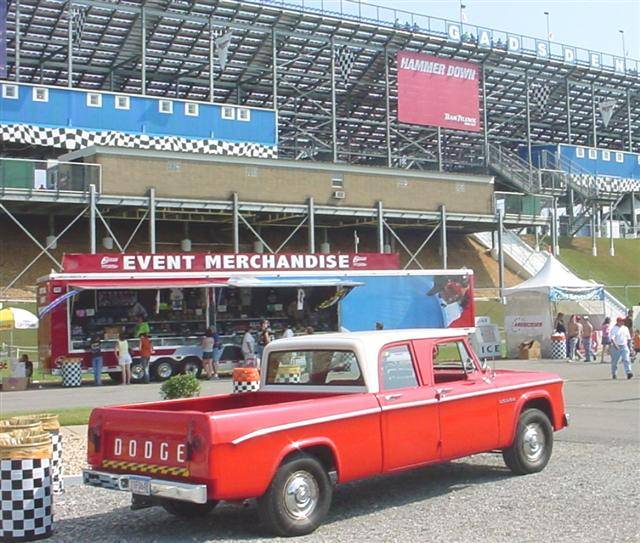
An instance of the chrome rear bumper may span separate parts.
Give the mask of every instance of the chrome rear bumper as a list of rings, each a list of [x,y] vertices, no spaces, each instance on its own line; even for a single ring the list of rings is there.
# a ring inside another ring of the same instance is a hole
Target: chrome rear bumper
[[[167,480],[155,479],[149,477],[150,498],[162,498],[202,504],[207,502],[207,487],[203,484],[191,484]],[[107,472],[87,469],[83,471],[83,484],[107,489],[131,492],[129,478],[134,475],[124,474],[115,474]],[[139,479],[139,475],[134,476]]]

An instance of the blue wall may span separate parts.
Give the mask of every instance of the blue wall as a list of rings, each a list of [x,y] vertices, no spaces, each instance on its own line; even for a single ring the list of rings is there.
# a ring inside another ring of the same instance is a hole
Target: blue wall
[[[227,120],[221,117],[222,105],[198,102],[199,112],[198,117],[185,115],[185,102],[173,99],[173,114],[159,113],[158,98],[130,95],[130,110],[115,109],[115,95],[102,92],[102,104],[101,108],[87,106],[87,92],[59,87],[49,87],[48,102],[34,102],[32,98],[32,86],[19,85],[19,99],[0,98],[0,124],[31,124],[44,127],[73,128],[95,131],[116,131],[133,134],[147,134],[151,136],[180,136],[193,139],[216,139],[237,142],[259,143],[265,145],[277,145],[276,113],[272,110],[236,107],[236,116],[238,109],[250,109],[250,121]]]
[[[532,161],[535,167],[556,168],[571,173],[587,173],[599,176],[606,176],[640,180],[640,154],[630,152],[564,144],[557,145],[535,145],[532,149]],[[518,152],[522,158],[527,160],[527,147],[521,147]]]

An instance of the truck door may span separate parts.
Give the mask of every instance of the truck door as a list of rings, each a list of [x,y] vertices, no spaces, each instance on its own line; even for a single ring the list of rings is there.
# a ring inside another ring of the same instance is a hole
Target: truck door
[[[383,454],[383,471],[396,470],[437,460],[439,435],[438,418],[438,407],[433,387],[420,385],[415,355],[409,343],[400,343],[385,346],[381,351],[379,357],[379,369],[380,391],[377,397],[382,409],[381,421]]]
[[[461,338],[443,340],[435,343],[432,353],[433,381],[438,400],[441,437],[441,453],[443,459],[460,457],[497,448],[499,436],[498,427],[498,412],[496,395],[491,393],[495,386],[485,378],[465,341]]]

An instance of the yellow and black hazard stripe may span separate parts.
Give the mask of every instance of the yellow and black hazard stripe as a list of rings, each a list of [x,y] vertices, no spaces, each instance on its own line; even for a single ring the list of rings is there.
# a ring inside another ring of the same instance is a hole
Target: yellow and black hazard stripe
[[[149,474],[167,475],[185,477],[189,477],[189,472],[188,468],[167,466],[114,460],[102,460],[102,467],[125,471],[134,471]]]

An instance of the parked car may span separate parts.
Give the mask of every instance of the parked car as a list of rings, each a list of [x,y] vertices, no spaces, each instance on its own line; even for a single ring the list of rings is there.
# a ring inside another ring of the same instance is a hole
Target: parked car
[[[219,501],[257,498],[259,518],[271,532],[285,537],[311,533],[323,522],[331,506],[334,484],[446,461],[481,452],[501,450],[506,464],[516,475],[542,471],[551,456],[554,432],[567,426],[561,378],[555,374],[520,371],[495,371],[482,367],[470,346],[465,331],[448,329],[426,329],[314,335],[278,340],[266,346],[261,366],[260,389],[256,392],[99,408],[92,411],[88,433],[88,465],[83,475],[85,484],[131,492],[134,509],[159,505],[178,516],[199,516],[213,509]]]

